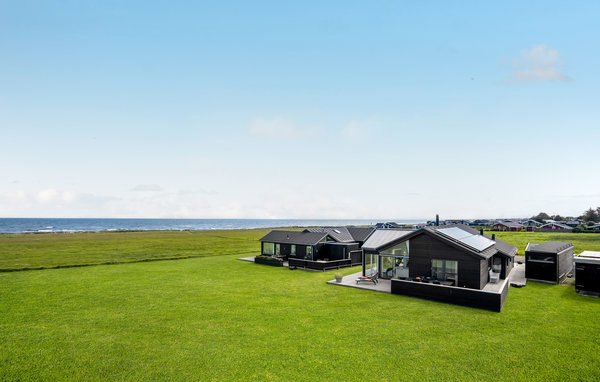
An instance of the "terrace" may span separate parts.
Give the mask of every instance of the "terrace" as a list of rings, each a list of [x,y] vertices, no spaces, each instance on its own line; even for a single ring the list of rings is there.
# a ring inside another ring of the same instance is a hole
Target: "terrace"
[[[482,290],[473,289],[441,284],[435,284],[428,282],[394,279],[379,279],[377,284],[360,282],[360,283],[355,282],[363,273],[359,272],[343,277],[340,283],[333,280],[326,282],[329,284],[387,293],[397,294],[466,306],[485,309],[499,312],[500,311],[508,293],[508,286],[514,283],[522,285],[524,282],[522,278],[523,273],[521,269],[525,265],[519,264],[509,275],[506,279],[501,280],[497,283],[487,283]]]

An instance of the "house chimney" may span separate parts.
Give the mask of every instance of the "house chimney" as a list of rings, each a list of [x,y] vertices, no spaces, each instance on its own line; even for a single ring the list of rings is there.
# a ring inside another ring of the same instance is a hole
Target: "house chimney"
[[[439,214],[436,214],[435,225],[438,226],[439,226]]]
[[[480,230],[480,235],[482,235],[483,237],[484,231],[482,227]]]
[[[492,241],[495,241],[495,234],[496,233],[492,234]]]

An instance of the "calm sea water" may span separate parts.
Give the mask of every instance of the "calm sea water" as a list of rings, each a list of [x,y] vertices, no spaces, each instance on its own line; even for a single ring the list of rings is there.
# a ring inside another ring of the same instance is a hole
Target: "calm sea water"
[[[0,218],[0,233],[37,233],[68,232],[148,230],[207,230],[230,229],[241,229],[283,227],[300,226],[298,227],[314,226],[373,225],[381,220],[324,220],[278,219],[109,219],[79,218],[75,219],[69,218]],[[400,223],[415,223],[422,222],[421,220],[401,220]]]

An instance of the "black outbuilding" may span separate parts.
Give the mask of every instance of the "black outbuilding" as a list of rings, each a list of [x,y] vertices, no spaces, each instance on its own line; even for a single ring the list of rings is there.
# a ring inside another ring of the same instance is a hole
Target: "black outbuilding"
[[[600,296],[600,252],[589,251],[585,251],[574,258],[575,266],[575,287],[577,292],[583,295]]]
[[[574,247],[572,243],[566,242],[547,242],[545,243],[528,243],[525,252],[525,275],[528,280],[540,281],[558,284],[573,270],[573,263]]]

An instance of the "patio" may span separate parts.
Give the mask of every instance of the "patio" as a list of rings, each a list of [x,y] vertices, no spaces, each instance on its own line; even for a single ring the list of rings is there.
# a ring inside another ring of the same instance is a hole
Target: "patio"
[[[326,283],[330,284],[349,287],[360,289],[369,290],[380,292],[391,293],[391,280],[379,279],[377,285],[373,284],[374,283],[361,282],[357,284],[355,280],[362,276],[362,271],[350,275],[344,276],[341,282],[339,283],[334,280],[329,281]]]

